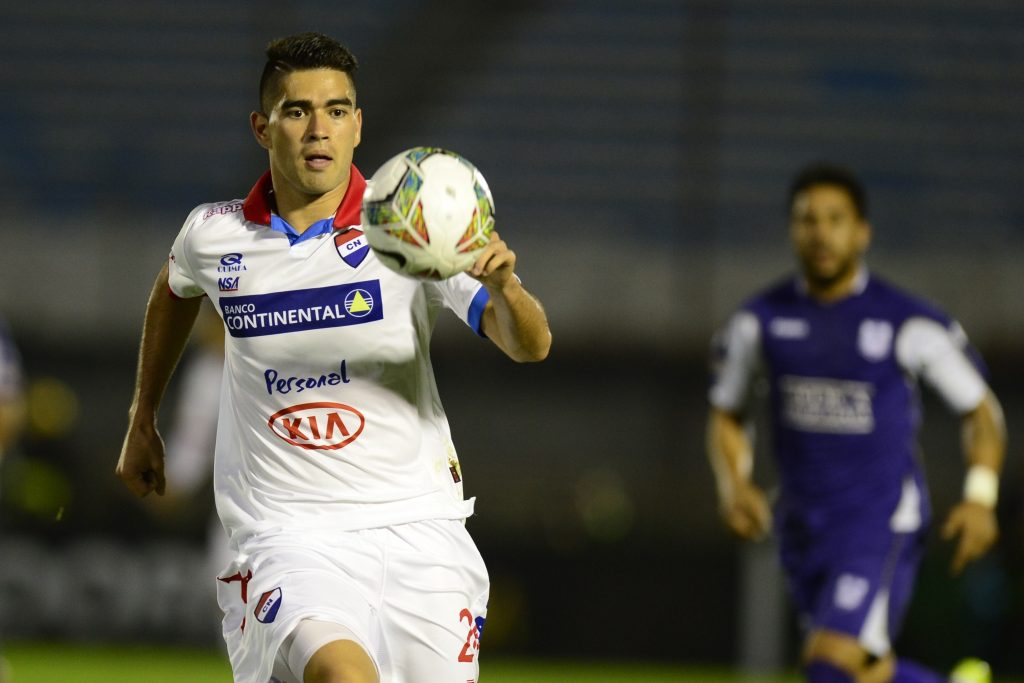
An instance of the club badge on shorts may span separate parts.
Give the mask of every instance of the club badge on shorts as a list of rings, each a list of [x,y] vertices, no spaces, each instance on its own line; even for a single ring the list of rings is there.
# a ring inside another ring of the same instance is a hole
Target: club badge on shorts
[[[282,589],[278,587],[262,594],[256,605],[254,611],[254,615],[259,622],[264,623],[272,623],[276,617],[282,601]]]
[[[334,239],[336,247],[341,258],[351,267],[356,268],[363,262],[369,251],[369,244],[363,232],[354,228],[352,228],[336,235]]]

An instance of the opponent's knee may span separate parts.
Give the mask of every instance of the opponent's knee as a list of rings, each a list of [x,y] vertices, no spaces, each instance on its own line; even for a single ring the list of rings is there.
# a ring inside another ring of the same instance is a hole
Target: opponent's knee
[[[808,683],[855,683],[856,678],[848,672],[831,663],[817,660],[808,663],[805,667],[805,673]]]

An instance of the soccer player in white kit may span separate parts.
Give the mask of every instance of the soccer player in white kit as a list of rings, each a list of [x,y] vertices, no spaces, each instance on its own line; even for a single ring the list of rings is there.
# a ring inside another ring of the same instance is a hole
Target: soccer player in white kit
[[[307,33],[271,42],[260,86],[260,111],[251,114],[250,124],[258,143],[268,151],[270,168],[244,199],[198,206],[187,219],[149,298],[141,345],[137,384],[117,473],[137,495],[164,491],[163,448],[155,421],[159,401],[190,332],[203,294],[209,297],[225,322],[226,348],[214,478],[217,509],[237,555],[218,579],[224,631],[236,682],[343,681],[347,683],[461,683],[478,680],[480,638],[486,616],[488,581],[485,567],[463,524],[474,503],[463,499],[460,467],[429,360],[429,338],[437,315],[446,307],[516,361],[539,361],[547,356],[551,338],[543,308],[514,275],[516,256],[497,235],[468,272],[440,282],[421,282],[394,274],[377,260],[358,227],[365,181],[351,161],[361,134],[362,112],[356,107],[355,59],[347,49],[324,35]]]

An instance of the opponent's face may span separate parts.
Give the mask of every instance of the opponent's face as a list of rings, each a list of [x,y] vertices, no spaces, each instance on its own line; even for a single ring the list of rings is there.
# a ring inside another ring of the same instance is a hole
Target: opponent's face
[[[811,285],[823,288],[854,277],[860,265],[860,261],[870,242],[870,226],[859,214],[849,194],[840,187],[832,185],[814,185],[797,194],[791,207],[790,234],[804,274]]]
[[[282,79],[281,90],[269,112],[254,112],[251,116],[252,129],[260,145],[269,151],[270,163],[276,191],[292,193],[311,199],[318,197],[347,184],[354,150],[361,140],[361,111],[355,107],[355,89],[347,74],[331,68],[291,72]]]

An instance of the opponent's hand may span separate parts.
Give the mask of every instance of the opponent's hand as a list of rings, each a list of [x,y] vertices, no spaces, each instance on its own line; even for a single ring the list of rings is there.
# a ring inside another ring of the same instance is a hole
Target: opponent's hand
[[[736,535],[747,540],[759,540],[764,538],[768,533],[771,527],[771,511],[765,493],[757,486],[747,481],[736,485],[727,495],[723,495],[720,500],[720,513],[726,526]]]
[[[469,275],[479,281],[490,290],[498,290],[505,286],[513,277],[516,261],[516,255],[500,237],[496,230],[491,232],[489,244],[480,255],[471,268],[467,271]]]
[[[946,540],[951,540],[959,536],[951,567],[954,576],[960,574],[966,565],[982,556],[995,542],[999,536],[998,522],[994,510],[978,503],[963,501],[952,509],[942,529],[942,537]]]
[[[153,491],[162,496],[165,491],[164,464],[164,444],[155,426],[151,424],[138,425],[132,424],[125,438],[115,473],[128,487],[135,494],[142,497]]]

